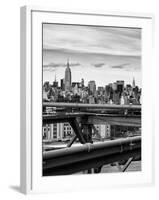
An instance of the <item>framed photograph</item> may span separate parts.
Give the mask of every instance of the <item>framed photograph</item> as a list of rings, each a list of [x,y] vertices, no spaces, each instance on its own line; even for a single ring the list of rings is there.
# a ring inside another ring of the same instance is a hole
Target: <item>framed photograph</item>
[[[153,16],[146,14],[121,13],[90,11],[71,11],[32,7],[21,7],[21,14],[21,191],[25,193],[73,191],[99,188],[135,186],[153,183],[154,172],[153,167],[153,127],[151,97],[152,79],[151,75],[152,63],[152,34]]]

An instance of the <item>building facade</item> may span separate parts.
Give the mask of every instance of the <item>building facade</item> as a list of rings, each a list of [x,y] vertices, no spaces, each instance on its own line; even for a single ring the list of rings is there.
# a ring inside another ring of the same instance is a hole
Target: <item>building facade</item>
[[[56,141],[65,139],[69,139],[74,133],[72,128],[69,123],[55,123],[53,124],[47,124],[43,126],[43,139],[49,141]]]
[[[105,139],[110,137],[111,133],[111,129],[110,124],[106,123],[106,124],[95,125],[96,130],[97,128],[98,134],[99,134],[101,138]]]
[[[89,94],[91,95],[95,95],[96,89],[96,84],[94,80],[90,81],[88,83]]]

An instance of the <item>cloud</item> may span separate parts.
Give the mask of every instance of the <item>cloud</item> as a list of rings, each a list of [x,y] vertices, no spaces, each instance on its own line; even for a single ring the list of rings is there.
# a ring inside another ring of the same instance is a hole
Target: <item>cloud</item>
[[[69,63],[69,66],[72,67],[76,67],[81,65],[81,64],[77,62],[78,63]]]
[[[110,66],[111,68],[116,69],[125,69],[128,65],[129,67],[130,63],[125,63],[123,64]]]
[[[65,63],[52,63],[54,62],[50,63],[45,65],[43,65],[43,70],[46,71],[55,71],[57,67],[58,68],[61,67],[65,67],[68,65]],[[69,63],[69,66],[72,67],[76,67],[80,66],[80,63],[76,62],[77,63]]]
[[[103,67],[105,64],[106,63],[95,63],[97,64],[93,64],[91,65],[97,68]]]
[[[51,66],[47,65],[43,65],[43,71],[55,72],[53,71],[57,70]]]
[[[60,49],[66,51],[72,51],[84,53],[97,54],[117,55],[126,56],[141,56],[141,29],[136,28],[130,28],[108,27],[102,27],[88,26],[66,25],[44,24],[43,27],[43,49],[47,50]]]

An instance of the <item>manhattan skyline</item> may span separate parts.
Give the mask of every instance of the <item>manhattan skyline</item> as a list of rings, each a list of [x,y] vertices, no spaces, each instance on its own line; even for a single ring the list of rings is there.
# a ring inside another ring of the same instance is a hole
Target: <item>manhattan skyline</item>
[[[68,58],[72,74],[72,82],[79,82],[83,78],[86,84],[91,80],[95,80],[98,86],[102,86],[117,80],[124,80],[126,84],[131,84],[134,76],[137,85],[141,86],[141,29],[131,28],[105,27],[82,26],[72,25],[43,24],[43,82],[48,81],[53,82],[56,75],[56,80],[60,83],[60,79],[64,78],[65,69]]]

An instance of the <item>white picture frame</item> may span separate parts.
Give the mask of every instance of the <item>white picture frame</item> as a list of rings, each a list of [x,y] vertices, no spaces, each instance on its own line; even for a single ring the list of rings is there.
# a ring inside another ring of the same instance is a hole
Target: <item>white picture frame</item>
[[[147,185],[151,185],[154,181],[154,161],[153,157],[154,151],[154,139],[152,115],[152,106],[149,102],[151,101],[151,96],[149,95],[152,85],[151,69],[152,63],[152,40],[153,16],[150,14],[123,13],[99,11],[84,11],[76,10],[72,11],[47,8],[25,6],[21,8],[21,158],[21,192],[26,194],[31,193],[38,193],[55,192],[68,191],[91,190],[96,188],[105,189],[109,187],[121,187]],[[142,28],[142,84],[143,90],[142,103],[143,101],[142,110],[142,171],[131,173],[104,174],[88,176],[64,176],[42,177],[42,139],[41,135],[42,129],[42,90],[41,74],[42,68],[42,33],[41,35],[42,28],[41,24],[45,22],[50,23],[79,24],[109,26],[137,27]]]

